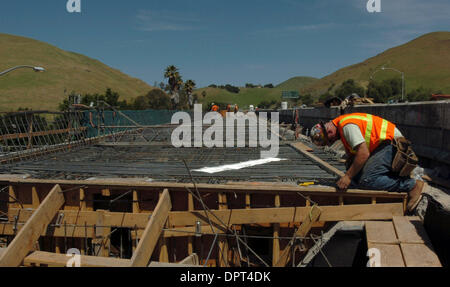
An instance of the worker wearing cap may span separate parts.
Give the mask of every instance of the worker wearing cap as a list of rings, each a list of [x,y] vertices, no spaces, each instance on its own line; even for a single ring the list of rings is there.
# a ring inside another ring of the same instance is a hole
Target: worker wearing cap
[[[354,113],[340,116],[332,121],[325,123],[321,122],[312,128],[310,136],[314,144],[320,146],[331,145],[335,142],[340,139],[344,146],[348,156],[346,173],[337,183],[338,188],[342,190],[347,190],[351,183],[363,189],[383,190],[409,193],[409,199],[407,207],[410,212],[415,209],[420,201],[424,185],[423,181],[412,179],[408,177],[401,177],[392,173],[392,162],[395,155],[395,147],[391,144],[392,140],[403,136],[393,123],[379,117],[363,113]]]

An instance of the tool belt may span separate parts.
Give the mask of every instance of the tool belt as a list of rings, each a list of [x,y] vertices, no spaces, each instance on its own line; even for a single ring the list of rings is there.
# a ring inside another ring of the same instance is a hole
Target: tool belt
[[[418,158],[412,149],[410,141],[403,137],[395,139],[391,142],[395,148],[396,152],[392,164],[392,168],[393,172],[398,173],[402,177],[406,177],[410,176],[411,172],[417,167],[418,163]]]

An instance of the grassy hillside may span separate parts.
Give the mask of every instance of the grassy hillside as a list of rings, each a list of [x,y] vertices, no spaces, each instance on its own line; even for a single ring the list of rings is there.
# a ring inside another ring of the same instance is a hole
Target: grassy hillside
[[[121,99],[131,99],[146,93],[153,88],[139,79],[132,78],[98,61],[76,53],[64,51],[58,48],[42,42],[27,38],[4,34],[0,34],[0,72],[17,65],[43,66],[48,71],[41,73],[36,73],[29,69],[21,69],[0,77],[0,111],[7,111],[16,110],[20,107],[25,108],[31,108],[35,110],[56,110],[59,104],[64,98],[64,89],[67,89],[67,93],[74,91],[78,93],[104,93],[107,87],[119,92]]]
[[[195,91],[199,96],[200,102],[206,104],[212,102],[216,102],[228,104],[237,104],[241,107],[247,107],[250,105],[257,105],[264,100],[269,102],[273,100],[280,101],[281,97],[282,90],[277,88],[269,89],[271,88],[241,88],[240,93],[238,94],[229,92],[223,89],[215,88],[203,88]],[[205,90],[207,94],[206,98],[201,97],[201,93]]]
[[[299,90],[307,86],[312,84],[318,80],[317,78],[309,77],[294,77],[276,86],[276,88],[282,89],[283,90],[290,91]]]
[[[326,92],[329,87],[334,83],[337,87],[344,81],[352,78],[367,88],[371,75],[383,66],[397,69],[405,73],[405,80],[407,92],[416,89],[420,87],[429,88],[435,91],[441,91],[445,93],[450,93],[450,32],[436,32],[424,35],[412,41],[400,46],[392,48],[361,63],[346,67],[309,85],[302,89],[302,93],[311,93],[316,96]],[[378,71],[375,76],[376,81],[395,77],[400,77],[400,74],[393,71]]]
[[[309,77],[294,77],[278,85],[274,88],[240,88],[240,93],[237,94],[229,92],[223,89],[215,88],[203,88],[195,91],[199,96],[199,101],[206,104],[212,102],[226,103],[233,104],[237,104],[241,107],[247,107],[250,105],[258,106],[260,102],[282,101],[282,91],[298,91],[307,85],[317,81],[317,79]],[[206,98],[202,98],[201,93],[205,90],[207,94]]]

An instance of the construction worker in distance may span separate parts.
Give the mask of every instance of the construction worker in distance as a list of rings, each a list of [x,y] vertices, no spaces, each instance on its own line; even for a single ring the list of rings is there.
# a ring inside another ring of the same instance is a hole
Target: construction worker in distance
[[[347,170],[344,176],[339,179],[337,185],[340,190],[347,190],[350,185],[363,189],[382,190],[393,192],[408,192],[409,196],[407,208],[410,212],[416,208],[422,197],[422,192],[426,184],[422,181],[400,176],[392,172],[392,164],[395,154],[395,148],[392,144],[392,140],[403,137],[403,136],[393,123],[379,117],[363,113],[345,114],[327,123],[321,122],[312,128],[310,136],[313,143],[319,146],[331,145],[335,142],[340,139],[344,145],[348,158],[346,164]]]
[[[212,103],[212,106],[211,111],[214,112],[219,112],[219,108],[220,110],[219,106],[214,103]]]

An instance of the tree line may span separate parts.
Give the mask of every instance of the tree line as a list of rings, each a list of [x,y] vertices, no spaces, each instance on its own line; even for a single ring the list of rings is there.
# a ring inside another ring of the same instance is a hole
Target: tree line
[[[162,82],[160,83],[158,88],[150,90],[146,95],[140,96],[129,102],[126,100],[120,100],[120,94],[107,87],[104,94],[94,93],[96,94],[86,94],[80,97],[80,101],[76,103],[88,106],[96,106],[98,101],[103,101],[107,103],[111,106],[121,110],[145,110],[149,109],[162,110],[180,110],[192,108],[195,103],[199,101],[199,96],[194,93],[196,83],[192,80],[183,81],[179,69],[172,65],[167,67],[164,73],[164,78],[167,79],[167,84]],[[60,110],[68,110],[71,105],[74,104],[74,100],[77,96],[75,92],[71,92],[68,98],[63,100],[59,107]],[[206,92],[202,92],[201,97],[206,98]]]
[[[403,83],[401,79],[397,78],[393,78],[380,81],[371,80],[368,85],[367,89],[360,85],[352,79],[346,80],[332,92],[332,91],[336,84],[331,84],[327,91],[319,96],[319,102],[323,103],[335,97],[340,98],[342,101],[353,94],[356,94],[361,97],[366,97],[371,98],[377,103],[381,103],[402,102],[402,87]],[[439,94],[443,91],[434,91],[428,88],[420,87],[405,94],[403,101],[415,102],[420,101],[426,101],[430,100],[433,93]]]

